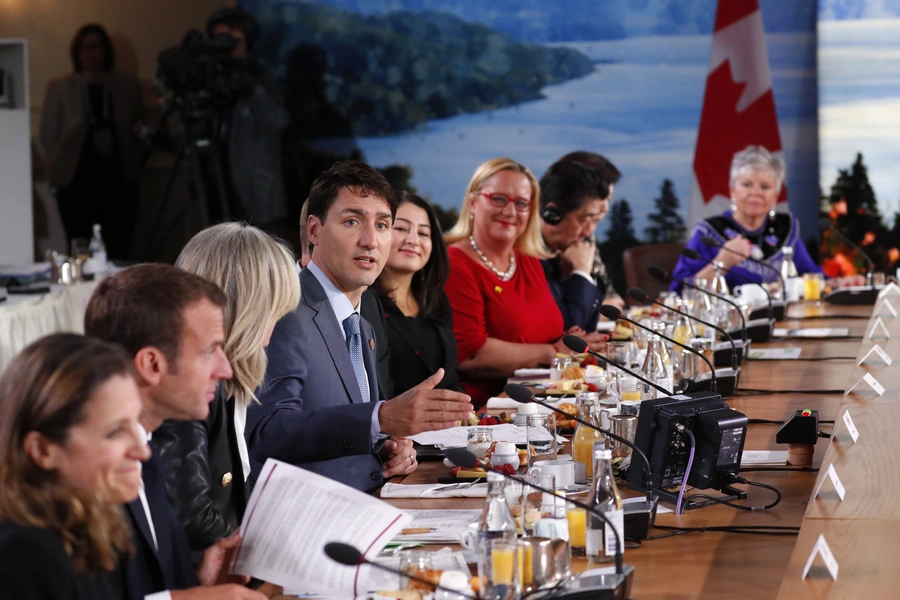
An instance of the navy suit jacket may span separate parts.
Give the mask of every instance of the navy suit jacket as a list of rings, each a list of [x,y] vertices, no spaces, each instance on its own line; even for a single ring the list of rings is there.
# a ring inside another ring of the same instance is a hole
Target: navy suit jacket
[[[580,327],[587,332],[596,332],[600,314],[599,309],[604,297],[604,292],[590,281],[579,275],[564,276],[559,258],[550,258],[541,261],[548,283],[551,292],[563,316],[565,331],[574,326]]]
[[[302,296],[298,307],[277,323],[267,350],[268,364],[265,380],[257,395],[261,403],[248,407],[246,433],[252,466],[252,478],[256,477],[262,464],[270,457],[299,466],[364,491],[368,491],[382,484],[383,465],[378,453],[382,443],[372,445],[371,422],[379,395],[376,361],[377,348],[372,327],[364,318],[360,320],[364,363],[368,376],[370,399],[363,403],[341,327],[322,287],[313,273],[305,268],[300,274]]]
[[[128,560],[127,580],[131,600],[143,600],[146,595],[165,590],[175,590],[196,587],[198,583],[193,569],[189,544],[183,528],[170,505],[156,449],[151,441],[152,457],[142,466],[142,477],[158,543],[158,551],[154,546],[152,536],[140,498],[126,505],[126,509],[132,528],[132,538],[136,553]]]

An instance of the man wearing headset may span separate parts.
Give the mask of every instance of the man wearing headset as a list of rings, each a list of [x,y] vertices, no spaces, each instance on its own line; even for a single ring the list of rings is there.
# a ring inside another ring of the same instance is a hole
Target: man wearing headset
[[[579,161],[563,159],[553,164],[541,179],[540,213],[542,233],[546,244],[555,256],[542,262],[551,291],[563,315],[565,328],[569,330],[575,328],[590,332],[596,331],[599,318],[599,308],[606,294],[605,286],[600,288],[593,274],[596,250],[595,229],[609,210],[610,184],[595,170]]]
[[[206,24],[206,33],[211,38],[225,34],[237,41],[230,54],[231,58],[242,63],[242,73],[246,80],[245,89],[223,119],[233,194],[231,218],[245,220],[272,233],[283,235],[287,229],[288,205],[283,185],[281,135],[289,123],[289,117],[276,82],[265,73],[260,63],[250,55],[259,36],[259,25],[250,14],[238,8],[225,8],[212,13]]]

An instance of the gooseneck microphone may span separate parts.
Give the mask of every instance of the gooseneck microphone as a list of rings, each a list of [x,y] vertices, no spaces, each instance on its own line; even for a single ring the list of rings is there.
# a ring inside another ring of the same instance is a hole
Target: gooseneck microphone
[[[713,329],[721,334],[723,338],[730,342],[735,357],[737,353],[737,348],[731,335],[723,329],[709,322],[705,321],[678,309],[667,306],[655,300],[651,299],[649,295],[641,288],[632,287],[627,290],[627,294],[632,298],[639,302],[655,304],[664,308],[693,320]]]
[[[655,334],[664,339],[688,351],[702,359],[708,365],[711,375],[711,392],[717,392],[717,379],[714,366],[705,355],[697,350],[666,336],[627,317],[617,307],[610,305],[601,305],[600,309],[600,313],[605,317],[612,321],[621,319],[635,326]],[[732,362],[737,363],[737,357],[733,353]],[[738,365],[734,364],[733,368],[736,369]]]
[[[652,469],[648,458],[645,453],[632,442],[613,433],[605,429],[596,426],[578,417],[573,416],[548,403],[538,400],[528,388],[520,384],[509,383],[504,387],[504,391],[511,399],[523,404],[534,403],[545,407],[564,416],[569,420],[573,420],[605,435],[616,441],[625,444],[638,454],[646,465],[648,474],[652,473]],[[649,502],[654,500],[652,490],[647,486],[647,496]]]
[[[755,281],[749,277],[730,269],[725,269],[731,274],[751,284],[759,286],[763,291],[767,298],[768,304],[768,312],[767,316],[771,320],[775,319],[773,303],[771,295],[762,283]],[[694,250],[690,248],[685,248],[681,251],[681,255],[689,259],[700,260],[711,266],[715,266],[713,262],[701,256]]]
[[[571,334],[563,335],[563,342],[569,349],[576,353],[587,353],[604,362],[615,367],[632,376],[644,383],[652,387],[666,396],[670,396],[671,392],[618,363],[592,350],[587,342],[581,338]]]
[[[601,519],[612,529],[616,537],[616,545],[615,566],[617,575],[624,575],[623,564],[623,541],[617,529],[605,514],[583,503],[564,496],[557,496],[555,490],[550,490],[504,472],[491,466],[481,465],[486,470],[500,474],[507,479],[549,495],[556,496],[573,505]],[[476,456],[464,448],[448,448],[445,453],[448,459],[454,464],[464,468],[474,468],[478,462]]]
[[[401,576],[425,585],[429,588],[432,586],[438,589],[447,591],[454,597],[470,598],[473,600],[478,600],[472,596],[442,586],[417,576],[393,568],[383,564],[370,561],[355,547],[346,543],[334,542],[325,543],[324,549],[324,553],[334,561],[347,566],[355,567],[364,564],[366,564],[384,571]]]
[[[747,257],[740,253],[727,247],[712,236],[706,235],[701,237],[701,242],[708,247],[720,249],[743,258],[743,259],[760,266],[775,273],[781,283],[782,297],[787,302],[787,292],[786,283],[780,271],[771,265],[762,261],[755,259],[751,257]],[[729,268],[729,272],[733,272]]]
[[[682,279],[674,279],[677,283],[710,295],[732,306],[737,312],[741,319],[742,329],[742,341],[746,342],[747,338],[747,327],[745,318],[739,306],[727,296],[721,295],[694,285]],[[673,279],[669,273],[660,267],[651,265],[648,269],[649,274],[655,278],[663,282],[672,281]]]

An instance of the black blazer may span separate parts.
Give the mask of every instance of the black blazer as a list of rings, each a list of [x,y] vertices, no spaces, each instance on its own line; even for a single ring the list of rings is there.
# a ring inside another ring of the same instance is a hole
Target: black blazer
[[[456,342],[451,325],[433,324],[438,333],[445,361],[441,364],[429,364],[417,350],[421,342],[414,329],[410,327],[409,320],[395,305],[388,303],[384,316],[388,332],[387,337],[390,348],[390,374],[394,387],[394,392],[398,395],[414,387],[435,373],[441,366],[445,372],[444,378],[437,388],[463,392],[457,373],[458,355]]]
[[[249,495],[244,479],[234,425],[235,398],[224,399],[220,388],[210,406],[209,416],[203,421],[167,421],[153,433],[153,440],[158,446],[169,500],[187,535],[195,564],[199,562],[205,549],[237,530],[241,522]]]
[[[574,326],[580,327],[587,332],[595,332],[600,315],[599,308],[604,298],[604,292],[591,282],[579,275],[564,276],[561,263],[558,256],[541,261],[550,290],[563,316],[565,331]]]
[[[386,330],[386,314],[378,297],[371,289],[367,289],[362,295],[359,308],[361,316],[372,326],[376,342],[377,374],[379,390],[379,396],[381,400],[387,400],[392,398],[394,394],[394,388],[390,368],[390,356],[391,350],[389,346]]]
[[[135,553],[128,562],[127,573],[129,596],[132,600],[144,600],[144,596],[161,591],[184,589],[199,585],[193,568],[188,540],[169,503],[159,461],[155,440],[151,440],[150,445],[154,455],[142,466],[142,477],[158,543],[158,552],[154,546],[153,539],[140,498],[126,505],[126,511],[131,521]]]
[[[23,526],[8,522],[0,524],[0,598],[22,600],[120,600],[126,597],[125,582],[121,571],[113,572],[104,571],[91,576],[77,574],[58,534],[52,530]]]

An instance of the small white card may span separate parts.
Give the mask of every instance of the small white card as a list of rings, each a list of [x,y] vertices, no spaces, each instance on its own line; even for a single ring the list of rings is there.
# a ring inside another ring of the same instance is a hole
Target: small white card
[[[892,358],[876,343],[869,351],[860,361],[859,364],[862,365],[871,356],[873,352],[889,367],[892,363]]]
[[[880,396],[884,393],[885,389],[870,373],[866,373],[862,378],[847,391],[848,394],[854,390],[858,385],[864,381]]]
[[[892,282],[882,289],[878,294],[878,298],[883,298],[892,295],[900,296],[900,288],[897,284]]]
[[[813,498],[818,496],[826,479],[826,478],[830,479],[841,501],[843,501],[845,494],[845,489],[838,476],[832,464],[830,464],[826,472],[825,476],[822,477],[814,493]]]
[[[786,465],[788,458],[788,451],[751,450],[745,450],[742,452],[740,465]]]
[[[786,347],[784,348],[774,348],[754,349],[750,351],[749,358],[755,360],[795,360],[799,358],[802,349],[798,347]]]
[[[885,389],[874,377],[871,373],[866,373],[863,378],[864,382],[865,380],[879,396],[883,395]]]
[[[855,443],[858,441],[859,433],[850,415],[849,409],[843,414],[843,420],[847,427],[853,441]]]
[[[889,299],[885,297],[879,306],[873,314],[877,316],[887,316],[888,314],[894,318],[898,316],[896,309],[894,308]]]
[[[890,339],[890,335],[881,317],[878,317],[868,335],[868,339],[871,340],[876,336],[876,331],[880,330],[879,338]]]
[[[825,539],[824,534],[820,534],[805,565],[801,579],[805,579],[808,574],[816,555],[819,554],[822,558],[833,580],[837,581],[839,566]]]

